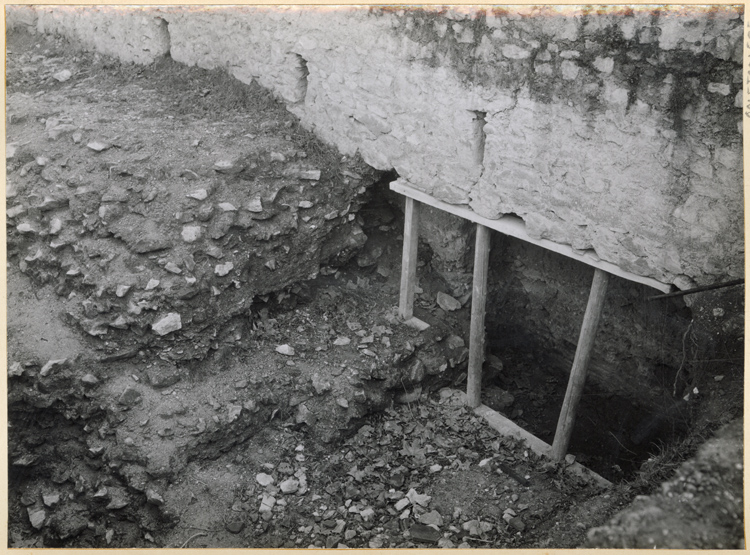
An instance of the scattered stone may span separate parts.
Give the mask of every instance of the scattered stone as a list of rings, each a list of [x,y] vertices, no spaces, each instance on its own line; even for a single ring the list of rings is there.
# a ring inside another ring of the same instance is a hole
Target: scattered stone
[[[60,82],[65,82],[71,78],[72,74],[70,70],[64,69],[52,75],[52,77],[56,80]]]
[[[440,471],[443,469],[442,465],[438,464],[433,464],[429,469],[430,473],[435,473]]]
[[[182,269],[173,262],[169,261],[164,267],[164,269],[172,273],[176,274],[180,274],[182,273]]]
[[[298,202],[298,207],[302,209],[308,209],[313,207],[315,205],[311,202],[306,200]]]
[[[46,511],[43,509],[38,509],[28,508],[27,511],[30,523],[34,529],[39,530],[42,528],[46,519]]]
[[[575,455],[568,453],[570,454],[566,454],[565,458],[565,462],[567,465],[571,465],[575,463],[576,458]]]
[[[5,211],[8,218],[14,218],[25,213],[27,210],[24,205],[17,205]]]
[[[182,230],[181,235],[183,240],[188,243],[192,243],[200,239],[202,232],[202,228],[199,226],[184,226]]]
[[[146,491],[146,496],[147,502],[151,504],[156,506],[160,506],[164,504],[164,500],[162,496],[155,490],[149,487]]]
[[[275,505],[276,504],[276,500],[274,496],[266,494],[263,494],[261,503],[259,508],[259,512],[264,513],[270,513]]]
[[[177,366],[171,365],[161,365],[161,364],[147,369],[146,372],[147,378],[151,386],[158,389],[169,387],[179,382],[182,378],[182,372]]]
[[[42,495],[42,499],[45,506],[50,507],[54,507],[60,502],[61,496],[57,491],[53,493],[45,494]]]
[[[297,177],[300,179],[307,180],[318,181],[321,176],[321,170],[302,170],[297,173]]]
[[[411,502],[413,504],[419,505],[423,507],[427,507],[432,497],[425,494],[418,494],[416,490],[413,488],[409,490],[406,496]]]
[[[223,264],[220,264],[215,267],[215,274],[219,276],[225,276],[234,268],[234,264],[230,261]]]
[[[59,366],[67,362],[67,359],[58,359],[56,360],[50,360],[44,365],[40,371],[39,375],[43,377],[47,376],[55,366]]]
[[[179,313],[170,313],[152,325],[152,330],[159,335],[163,336],[175,331],[182,329],[181,321],[181,317]]]
[[[464,339],[459,336],[455,335],[450,335],[447,339],[447,346],[451,349],[457,349],[465,347],[465,343]]]
[[[234,534],[238,534],[243,530],[245,525],[244,521],[239,518],[235,518],[227,522],[226,527],[227,531]]]
[[[439,531],[430,526],[414,523],[409,530],[412,539],[417,542],[430,543],[436,543],[441,539],[442,535]]]
[[[396,511],[400,512],[411,504],[411,500],[407,497],[403,497],[397,501],[394,507]]]
[[[261,486],[265,487],[269,485],[274,483],[275,480],[272,476],[265,473],[260,473],[256,475],[256,480]]]
[[[160,282],[159,280],[151,278],[145,288],[146,292],[154,289],[159,286]]]
[[[23,375],[24,371],[23,365],[18,361],[12,363],[9,367],[8,372],[9,377],[17,377]]]
[[[324,379],[316,372],[312,377],[312,385],[317,395],[321,395],[328,391],[330,391],[332,386],[330,382]]]
[[[276,352],[287,356],[292,356],[295,354],[295,350],[290,346],[288,344],[284,344],[284,345],[277,346],[275,350]]]
[[[137,390],[131,387],[127,387],[120,396],[118,400],[119,404],[132,407],[140,402],[142,398],[142,394]]]
[[[130,285],[118,285],[116,289],[116,295],[119,299],[123,297],[130,291],[131,287]]]
[[[208,194],[206,189],[199,189],[197,190],[192,192],[186,195],[187,197],[192,198],[196,200],[204,200],[207,198]]]
[[[731,90],[730,85],[722,83],[717,83],[713,82],[708,84],[707,90],[711,93],[717,93],[726,96],[730,94]]]
[[[376,353],[372,351],[369,349],[362,349],[361,352],[366,355],[370,357],[375,358],[377,357]]]
[[[333,344],[337,346],[345,346],[350,344],[351,340],[347,337],[343,336],[339,336],[334,342]]]
[[[443,526],[443,519],[439,512],[435,510],[420,515],[419,522],[426,525],[432,525],[438,527]]]
[[[50,225],[49,234],[52,235],[56,235],[61,231],[62,227],[62,221],[58,218],[56,217],[51,220]]]
[[[101,152],[108,149],[112,147],[111,143],[95,140],[88,143],[87,146],[88,148],[97,152]]]
[[[338,397],[335,402],[341,407],[347,409],[349,406],[348,400],[343,397]]]
[[[521,532],[525,530],[525,524],[521,518],[519,517],[514,517],[510,519],[509,524],[512,526],[517,530]]]
[[[250,201],[245,205],[245,209],[250,212],[255,213],[259,213],[263,211],[262,201],[260,197],[256,197]]]
[[[437,304],[444,310],[448,312],[457,310],[461,308],[461,304],[458,300],[447,294],[442,292],[438,292],[437,297]]]
[[[237,208],[232,204],[228,202],[222,202],[224,203],[219,203],[218,206],[222,211],[226,212],[237,211]]]
[[[299,481],[293,478],[289,478],[278,485],[283,494],[291,494],[297,492],[299,489],[300,484]]]
[[[98,384],[99,383],[99,379],[91,373],[86,373],[81,379],[81,381],[85,386],[92,387]]]
[[[219,160],[213,166],[214,170],[220,173],[233,175],[241,172],[245,167],[237,160]]]

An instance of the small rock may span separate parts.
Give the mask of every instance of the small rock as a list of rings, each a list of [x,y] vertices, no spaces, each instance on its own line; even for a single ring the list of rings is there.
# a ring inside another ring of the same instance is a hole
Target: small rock
[[[207,198],[208,194],[206,189],[199,189],[197,190],[192,192],[186,195],[188,198],[192,198],[196,200],[204,200]]]
[[[116,297],[121,298],[127,294],[131,288],[131,286],[127,285],[118,285],[116,289]]]
[[[447,294],[442,292],[438,292],[437,297],[437,304],[444,310],[448,312],[457,310],[461,308],[461,304],[458,300]]]
[[[343,397],[337,397],[336,402],[340,407],[344,408],[348,408],[349,404],[347,400]]]
[[[238,534],[243,530],[245,525],[244,521],[238,518],[235,518],[226,523],[226,527],[227,531],[234,534]]]
[[[160,506],[164,504],[164,500],[162,496],[154,489],[148,488],[146,491],[146,496],[147,502],[151,504],[156,506]]]
[[[567,465],[571,465],[575,463],[576,458],[572,453],[571,455],[570,453],[565,456],[565,461]]]
[[[119,404],[127,406],[133,406],[140,402],[142,398],[142,394],[137,390],[129,387],[123,391],[118,400]]]
[[[97,385],[99,382],[98,378],[92,374],[88,373],[81,378],[81,382],[85,385],[91,387]]]
[[[225,276],[235,267],[231,261],[223,264],[220,264],[215,267],[215,274],[219,276]]]
[[[288,344],[284,344],[284,345],[277,346],[275,350],[276,352],[287,356],[293,356],[295,353],[294,349],[290,346]]]
[[[258,213],[263,212],[262,202],[260,197],[256,197],[250,201],[245,205],[245,209],[250,212],[254,213]]]
[[[394,507],[396,511],[400,512],[411,504],[410,498],[404,497],[397,501]]]
[[[40,371],[39,375],[43,377],[49,374],[53,367],[61,365],[68,361],[65,359],[58,359],[56,360],[50,360],[44,365]]]
[[[345,346],[350,344],[351,340],[347,337],[343,336],[339,336],[334,342],[333,344],[337,346]]]
[[[58,218],[56,217],[51,220],[50,225],[49,234],[51,235],[55,235],[59,233],[61,231],[62,227],[62,221]]]
[[[152,329],[157,335],[163,336],[175,331],[180,330],[182,326],[181,323],[181,317],[179,313],[170,313],[152,325]]]
[[[218,204],[218,206],[222,211],[226,212],[237,211],[237,208],[232,204],[228,202],[223,202]]]
[[[150,279],[145,288],[146,291],[152,290],[159,286],[160,282],[159,280],[155,279]]]
[[[276,504],[276,500],[274,496],[266,494],[263,494],[260,507],[259,508],[259,512],[264,513],[270,513],[275,505]]]
[[[314,206],[314,204],[312,202],[308,201],[304,200],[306,201],[300,201],[298,205],[299,208],[304,209],[308,209]]]
[[[52,75],[52,77],[56,80],[60,82],[64,82],[70,79],[72,75],[71,71],[64,69]]]
[[[297,492],[300,484],[298,480],[290,478],[278,484],[280,489],[284,494],[289,494]]]
[[[318,181],[321,176],[321,170],[302,170],[297,173],[297,177],[300,179]]]
[[[432,497],[425,494],[418,494],[416,490],[413,488],[409,490],[406,496],[413,504],[419,505],[423,507],[427,507]]]
[[[188,243],[192,243],[200,239],[202,232],[202,228],[199,226],[184,226],[182,230],[181,235],[183,240]]]
[[[433,510],[433,511],[420,515],[419,522],[426,525],[442,526],[444,522],[442,517],[438,511]]]
[[[524,531],[525,529],[525,524],[521,518],[519,517],[514,517],[510,519],[509,524],[519,531]]]
[[[370,357],[375,358],[377,357],[376,353],[372,351],[369,349],[362,349],[361,352],[366,355]]]
[[[112,147],[112,144],[106,142],[100,141],[95,140],[88,143],[87,146],[88,148],[97,152],[101,152],[108,149]]]
[[[23,375],[24,371],[25,371],[23,365],[19,362],[16,361],[11,364],[8,369],[8,375],[11,377],[17,377]]]
[[[417,542],[430,543],[436,543],[441,539],[442,535],[439,531],[429,526],[422,524],[413,524],[409,530],[412,539]]]
[[[256,480],[261,486],[265,487],[271,484],[275,481],[273,477],[272,476],[265,473],[260,473],[256,475]]]
[[[55,492],[56,493],[43,494],[42,499],[45,506],[49,507],[53,507],[59,503],[61,497],[59,493]]]
[[[214,170],[220,173],[229,174],[237,174],[241,172],[245,167],[237,160],[219,160],[213,166]]]
[[[26,510],[31,524],[34,529],[39,530],[43,527],[46,516],[46,512],[42,509],[34,509],[30,508]]]
[[[180,274],[182,273],[182,269],[173,262],[169,261],[164,267],[164,269],[172,273],[176,274]]]

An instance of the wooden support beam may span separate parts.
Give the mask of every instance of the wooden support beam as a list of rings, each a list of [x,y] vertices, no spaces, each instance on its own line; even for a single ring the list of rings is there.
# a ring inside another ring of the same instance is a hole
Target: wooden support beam
[[[428,194],[407,185],[401,178],[390,184],[390,189],[407,197],[412,198],[424,204],[435,207],[468,220],[485,226],[494,230],[574,259],[622,278],[649,286],[668,294],[671,290],[671,285],[657,280],[653,278],[641,276],[625,270],[614,264],[600,259],[593,250],[581,251],[574,249],[569,245],[560,244],[546,239],[538,239],[528,234],[524,220],[516,216],[507,215],[495,220],[485,218],[474,212],[464,205],[453,205],[436,199]]]
[[[419,203],[410,197],[406,197],[403,242],[400,296],[398,314],[404,320],[410,320],[413,316],[413,308],[415,288],[418,244]]]
[[[487,286],[489,254],[490,248],[490,229],[478,223],[476,229],[475,255],[474,264],[469,349],[467,388],[467,404],[472,408],[478,407],[481,403],[482,366],[484,361],[485,339],[485,321]]]
[[[609,276],[607,272],[597,268],[594,275],[572,368],[552,447],[551,456],[552,460],[562,460],[566,455],[574,426],[576,410],[584,388],[589,362],[593,349],[595,335],[604,304]]]

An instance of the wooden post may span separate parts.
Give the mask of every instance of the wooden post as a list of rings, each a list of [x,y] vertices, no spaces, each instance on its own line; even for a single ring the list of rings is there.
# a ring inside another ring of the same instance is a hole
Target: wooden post
[[[411,319],[413,315],[413,309],[416,275],[418,243],[419,209],[418,201],[406,196],[405,213],[405,219],[403,240],[402,263],[399,308],[399,316],[405,320]]]
[[[467,404],[472,408],[478,407],[481,403],[482,366],[484,361],[485,337],[485,318],[489,254],[490,248],[490,229],[478,223],[476,230],[475,255],[473,274],[473,285],[470,330],[468,371],[467,384]]]
[[[572,368],[551,451],[552,460],[562,460],[566,455],[574,426],[576,410],[584,388],[589,362],[593,349],[595,335],[604,304],[609,276],[607,272],[597,268],[594,275]]]

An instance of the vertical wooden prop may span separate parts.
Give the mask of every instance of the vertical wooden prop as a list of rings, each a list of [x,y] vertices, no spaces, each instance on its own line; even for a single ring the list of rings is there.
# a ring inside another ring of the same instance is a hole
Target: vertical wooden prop
[[[477,223],[473,277],[473,284],[470,331],[467,388],[467,404],[472,408],[478,407],[481,403],[482,366],[484,361],[485,333],[485,316],[487,288],[488,265],[490,246],[490,229]]]
[[[608,273],[597,268],[594,275],[589,298],[582,325],[572,368],[551,451],[552,460],[562,460],[566,455],[574,426],[576,410],[582,394],[585,383],[589,361],[593,350],[594,340],[598,324],[602,311],[609,277]]]
[[[418,243],[419,209],[418,202],[406,196],[404,235],[403,241],[402,264],[399,307],[399,316],[405,320],[411,319],[413,315],[413,309],[416,275]]]

